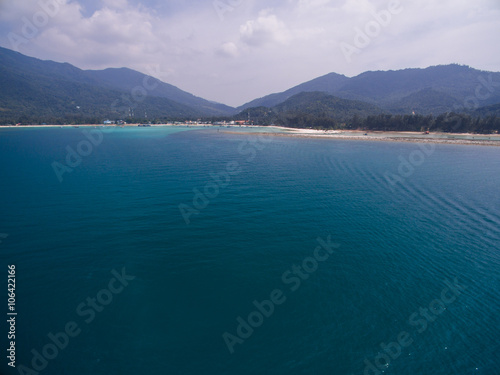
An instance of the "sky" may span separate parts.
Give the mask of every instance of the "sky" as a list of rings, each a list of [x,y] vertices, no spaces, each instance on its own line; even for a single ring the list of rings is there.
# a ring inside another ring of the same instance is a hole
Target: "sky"
[[[256,98],[288,89],[296,85],[332,72],[352,77],[365,71],[428,67],[434,65],[457,63],[483,70],[500,71],[500,0],[415,0],[409,1],[385,0],[176,0],[0,0],[0,46],[40,59],[68,62],[82,69],[102,69],[110,67],[128,67],[153,76],[200,97],[236,107]]]

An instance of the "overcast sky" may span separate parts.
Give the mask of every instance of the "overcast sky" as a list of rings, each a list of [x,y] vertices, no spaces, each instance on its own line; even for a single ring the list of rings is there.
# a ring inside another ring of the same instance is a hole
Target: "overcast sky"
[[[0,45],[34,57],[70,63],[82,69],[101,69],[109,67],[129,67],[151,75],[201,97],[234,106],[271,93],[282,91],[306,81],[331,72],[353,76],[368,70],[385,70],[453,63],[465,64],[483,70],[500,71],[500,0],[417,0],[413,1],[367,0],[88,0],[0,0]]]

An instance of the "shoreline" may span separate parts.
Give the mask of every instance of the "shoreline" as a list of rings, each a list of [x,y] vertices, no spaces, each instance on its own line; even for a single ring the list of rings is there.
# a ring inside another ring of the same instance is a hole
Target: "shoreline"
[[[247,133],[254,135],[291,137],[317,139],[370,141],[387,142],[428,143],[485,146],[500,146],[500,135],[495,134],[491,135],[464,133],[439,133],[423,134],[420,132],[393,132],[389,131],[383,132],[350,131],[332,130],[327,131],[321,130],[289,128],[276,126],[272,128],[287,131],[282,133],[263,132],[255,133]],[[246,134],[241,132],[226,130],[222,133],[231,134]],[[459,138],[462,137],[472,137],[472,139],[468,138]]]
[[[94,124],[90,124],[68,125],[69,124],[61,125],[50,125],[52,124],[44,125],[0,125],[0,129],[5,128],[78,128],[82,127],[103,128],[110,128],[133,127],[139,127],[140,123],[133,124],[115,125]],[[210,124],[151,124],[150,127],[210,127],[214,126]]]
[[[368,131],[350,130],[352,131],[334,130],[323,130],[292,128],[277,126],[243,125],[232,125],[192,124],[168,124],[153,124],[149,127],[210,128],[217,129],[221,129],[221,132],[227,134],[238,134],[291,137],[317,139],[346,140],[418,143],[430,143],[464,145],[489,146],[500,146],[500,134],[493,134],[489,135],[466,133],[438,133],[424,134],[420,132]],[[83,124],[81,125],[10,125],[0,126],[0,129],[31,128],[88,128],[103,129],[129,127],[139,127],[140,124],[108,125]],[[239,129],[256,128],[281,130],[281,132],[268,132],[264,131],[247,133],[233,130],[230,128]]]

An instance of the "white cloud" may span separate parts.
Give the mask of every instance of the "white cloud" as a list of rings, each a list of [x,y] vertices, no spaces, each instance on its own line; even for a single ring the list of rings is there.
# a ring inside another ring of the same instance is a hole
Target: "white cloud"
[[[496,0],[455,0],[402,2],[403,12],[393,16],[390,22],[369,45],[347,62],[340,48],[341,42],[353,43],[357,28],[362,29],[373,19],[373,12],[386,10],[391,0],[289,0],[280,2],[273,0],[219,0],[230,5],[232,10],[225,13],[222,22],[211,1],[202,0],[161,2],[157,0],[42,0],[60,4],[58,12],[25,43],[19,45],[19,52],[35,57],[69,62],[81,68],[96,69],[125,66],[147,73],[151,66],[159,65],[165,81],[200,96],[234,105],[274,92],[286,89],[294,85],[330,72],[355,75],[367,70],[425,66],[458,62],[482,69],[500,70],[500,52],[497,47],[500,30],[500,3]],[[38,0],[0,1],[0,46],[13,48],[7,36],[11,33],[23,36],[24,19],[33,22],[34,15],[42,10]]]
[[[240,32],[241,40],[247,44],[256,47],[272,43],[290,44],[292,39],[291,34],[284,22],[278,19],[275,14],[270,14],[271,10],[263,10],[257,19],[248,21],[240,27]]]
[[[216,51],[220,56],[225,57],[235,58],[239,56],[239,52],[238,48],[235,43],[231,42],[227,42],[227,43],[222,44],[218,50]]]

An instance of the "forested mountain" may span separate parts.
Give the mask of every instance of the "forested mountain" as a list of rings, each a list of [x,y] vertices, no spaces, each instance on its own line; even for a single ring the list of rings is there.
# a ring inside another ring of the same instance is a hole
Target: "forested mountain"
[[[262,106],[265,107],[272,107],[282,103],[293,96],[303,92],[314,92],[335,93],[350,79],[345,76],[334,73],[331,73],[294,87],[284,92],[269,95],[262,98],[256,99],[236,109],[241,111],[247,108],[258,107]]]
[[[468,133],[478,133],[489,134],[498,132],[500,128],[500,105],[485,107],[473,112],[465,113],[455,113],[451,111],[437,115],[401,114],[390,114],[375,106],[364,102],[338,98],[322,92],[300,93],[271,108],[265,107],[258,107],[246,109],[235,117],[239,120],[244,120],[249,117],[258,124],[267,125],[275,124],[288,127],[345,130],[384,131],[441,132]],[[436,94],[431,91],[426,93],[431,99]]]
[[[427,88],[409,95],[391,105],[388,112],[399,114],[411,114],[414,112],[418,114],[439,114],[453,111],[460,107],[460,102],[452,96],[438,91],[432,88]]]
[[[267,124],[275,123],[290,126],[335,128],[344,126],[358,128],[369,123],[368,128],[383,128],[380,116],[391,115],[392,128],[424,128],[428,125],[416,126],[416,119],[432,114],[436,119],[439,114],[454,112],[484,119],[500,115],[500,73],[486,72],[459,65],[436,66],[425,69],[367,72],[351,78],[333,72],[282,92],[251,101],[237,110],[231,107],[199,98],[176,87],[127,68],[111,68],[103,70],[82,70],[69,64],[35,59],[7,49],[0,48],[0,124],[17,123],[99,123],[108,118],[113,120],[122,119],[129,122],[150,120],[155,121],[194,119],[201,118],[208,119],[245,120],[250,116],[254,123]],[[489,121],[488,125],[470,124],[470,128],[488,131],[496,127]]]
[[[333,126],[338,123],[345,122],[353,118],[353,116],[364,118],[370,115],[383,114],[382,110],[374,105],[358,101],[339,98],[322,92],[304,92],[293,96],[284,102],[271,108],[263,107],[250,108],[241,112],[236,119],[244,120],[248,116],[255,122],[261,124],[277,124],[298,127],[306,127],[315,126],[328,127]]]
[[[166,98],[176,102],[182,104],[192,107],[205,115],[214,114],[227,114],[234,113],[234,108],[218,103],[213,102],[197,97],[174,86],[159,80],[151,79],[144,84],[144,79],[145,75],[139,72],[126,68],[110,68],[103,70],[92,70],[86,71],[87,75],[95,80],[105,87],[123,90],[130,92],[135,88],[145,86],[148,95],[161,98]]]
[[[201,99],[170,85],[152,78],[145,81],[146,75],[129,69],[107,69],[103,71],[87,71],[79,69],[69,64],[38,60],[0,47],[0,123],[19,122],[34,123],[45,122],[60,123],[66,121],[72,122],[101,121],[107,118],[117,119],[138,118],[167,118],[176,119],[218,115],[228,115],[234,111],[231,107]]]
[[[245,104],[238,110],[243,110],[250,107],[259,106],[271,107],[283,102],[298,92],[321,91],[342,98],[362,101],[376,105],[388,112],[399,113],[438,114],[445,112],[456,111],[459,106],[463,107],[467,99],[475,96],[479,86],[482,98],[479,102],[479,107],[500,103],[500,73],[480,71],[466,66],[454,65],[433,66],[425,69],[409,69],[394,71],[383,71],[367,72],[351,78],[334,74],[329,74],[298,86],[284,92],[270,95]]]
[[[322,92],[303,92],[292,97],[286,101],[273,107],[277,113],[288,113],[294,114],[307,113],[316,116],[332,117],[338,120],[344,120],[356,116],[364,116],[383,113],[381,109],[373,105],[364,102],[339,98]]]
[[[500,104],[494,104],[496,105],[487,106],[479,108],[473,112],[474,115],[482,117],[491,117],[493,116],[500,117]]]

